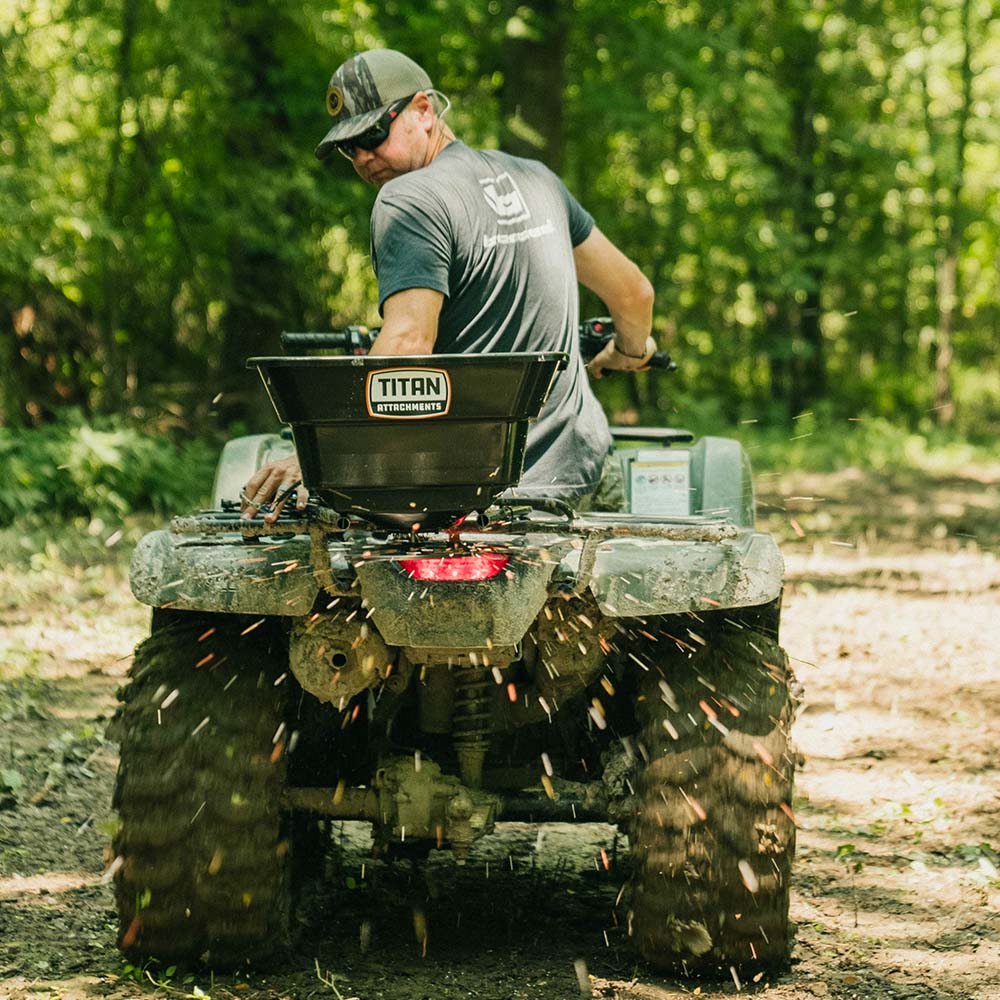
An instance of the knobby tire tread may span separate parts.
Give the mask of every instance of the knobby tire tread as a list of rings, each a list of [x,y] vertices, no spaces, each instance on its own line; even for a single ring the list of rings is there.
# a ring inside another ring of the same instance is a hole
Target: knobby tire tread
[[[628,827],[635,862],[628,926],[640,952],[652,965],[683,974],[747,976],[786,965],[790,952],[789,881],[795,846],[795,823],[791,807],[796,760],[788,734],[795,708],[794,681],[784,651],[768,635],[727,622],[702,631],[705,641],[693,651],[667,643],[649,644],[644,655],[651,668],[641,679],[637,710],[643,759]]]
[[[284,717],[286,655],[279,626],[271,620],[242,635],[254,621],[237,616],[180,612],[166,618],[137,649],[116,724],[122,747],[114,799],[121,824],[112,844],[118,860],[115,882],[120,947],[131,958],[179,962],[206,961],[215,966],[234,966],[263,959],[287,944],[290,908],[287,844],[280,805],[285,779],[287,733],[278,733]]]

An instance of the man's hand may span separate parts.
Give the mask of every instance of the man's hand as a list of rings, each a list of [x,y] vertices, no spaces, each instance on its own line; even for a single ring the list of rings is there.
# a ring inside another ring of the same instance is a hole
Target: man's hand
[[[296,455],[286,459],[270,463],[261,467],[246,483],[241,494],[241,517],[252,519],[262,507],[269,506],[263,519],[267,523],[274,523],[292,492],[296,493],[296,509],[300,511],[305,510],[309,497],[308,492],[301,482],[301,469]],[[277,498],[277,503],[270,505]]]
[[[647,370],[649,361],[658,348],[653,336],[649,336],[646,340],[642,356],[637,358],[623,353],[612,338],[602,349],[587,365],[588,370],[594,378],[600,379],[605,371],[638,371]]]

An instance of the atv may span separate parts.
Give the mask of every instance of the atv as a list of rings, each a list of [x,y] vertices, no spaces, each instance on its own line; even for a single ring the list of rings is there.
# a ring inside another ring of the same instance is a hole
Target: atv
[[[363,353],[371,335],[355,329],[339,334],[284,334],[294,356],[252,359],[288,432],[232,439],[219,460],[210,508],[143,537],[131,561],[134,596],[153,608],[151,636],[138,647],[116,723],[122,748],[114,801],[121,821],[112,848],[120,946],[130,957],[231,965],[261,959],[289,942],[298,888],[315,873],[325,845],[322,819],[368,821],[374,857],[417,856],[445,848],[462,864],[473,845],[503,822],[611,822],[629,838],[632,872],[626,907],[628,933],[649,964],[684,973],[751,973],[784,965],[790,953],[789,880],[794,849],[792,717],[794,681],[777,638],[784,563],[772,537],[756,530],[754,493],[747,456],[737,441],[667,428],[615,428],[625,509],[581,512],[558,499],[518,494],[527,429],[569,358],[561,353],[376,357]],[[240,517],[239,491],[261,464],[289,455],[295,447],[311,499],[305,511],[283,511],[274,523]],[[581,333],[591,355],[612,333],[609,320],[587,322]],[[300,353],[339,345],[346,357]]]

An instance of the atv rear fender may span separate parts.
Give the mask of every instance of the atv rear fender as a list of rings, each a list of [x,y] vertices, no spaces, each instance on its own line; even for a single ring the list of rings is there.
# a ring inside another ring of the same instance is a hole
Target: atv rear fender
[[[132,558],[131,576],[133,593],[143,603],[180,609],[298,617],[311,613],[321,593],[365,602],[384,640],[391,645],[481,648],[493,643],[517,643],[547,599],[591,590],[604,616],[615,618],[756,606],[775,600],[781,592],[783,566],[779,550],[771,536],[722,522],[692,518],[686,523],[656,523],[623,515],[591,515],[578,517],[574,534],[544,531],[515,537],[489,533],[462,533],[466,543],[512,553],[510,567],[496,579],[461,583],[411,581],[397,565],[398,547],[365,535],[350,539],[323,538],[319,550],[307,535],[268,539],[266,544],[247,544],[238,532],[198,535],[158,531],[145,535]],[[439,535],[421,539],[421,555],[436,546],[444,555],[450,540]]]

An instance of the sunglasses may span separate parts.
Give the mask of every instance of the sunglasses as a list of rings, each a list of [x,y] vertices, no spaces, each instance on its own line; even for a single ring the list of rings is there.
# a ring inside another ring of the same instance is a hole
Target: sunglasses
[[[368,151],[374,150],[388,138],[391,126],[402,110],[413,100],[414,94],[398,101],[389,106],[379,119],[365,131],[359,135],[334,143],[334,147],[346,158],[353,161],[357,149]]]

